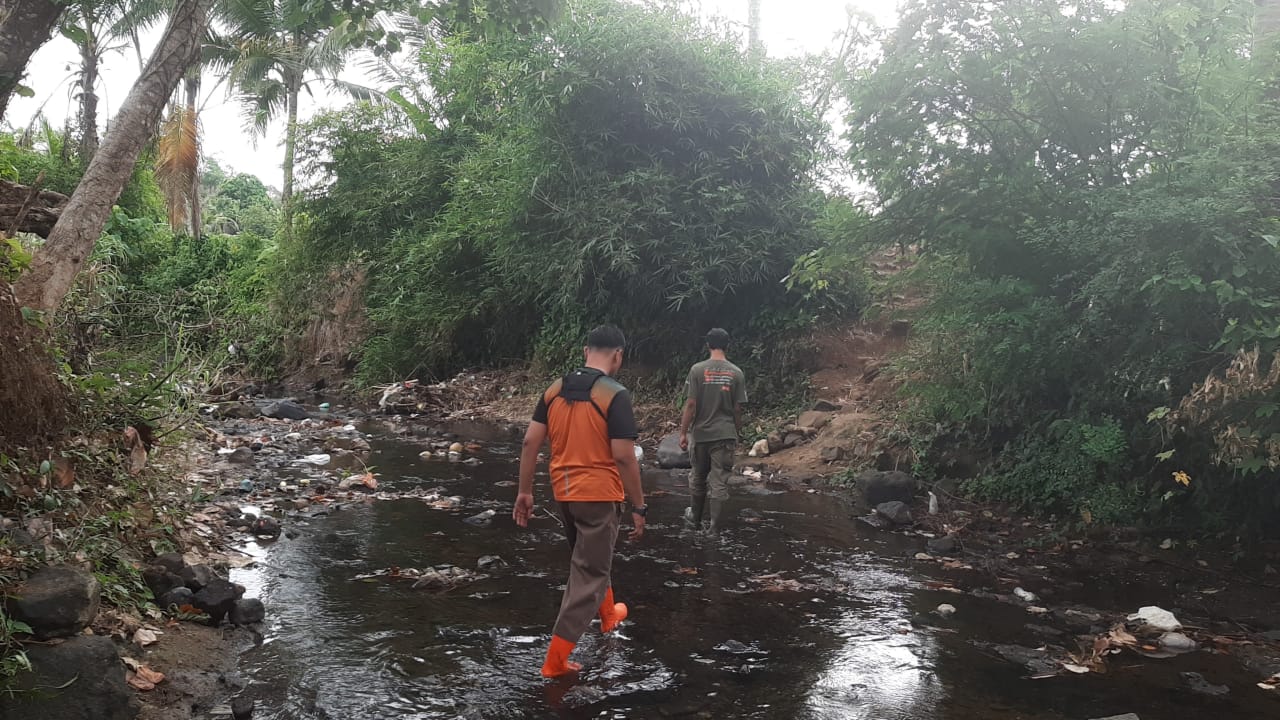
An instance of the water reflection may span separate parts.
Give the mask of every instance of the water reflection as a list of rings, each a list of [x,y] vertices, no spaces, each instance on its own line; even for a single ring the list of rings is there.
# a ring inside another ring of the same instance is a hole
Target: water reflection
[[[749,506],[763,514],[763,523],[736,525],[724,547],[682,537],[679,519],[687,499],[680,479],[650,477],[652,531],[641,545],[620,544],[613,574],[618,596],[630,605],[633,620],[608,639],[589,630],[576,655],[586,670],[570,681],[544,682],[537,673],[559,603],[568,558],[558,523],[543,515],[528,532],[518,531],[509,519],[513,462],[509,447],[475,467],[419,459],[415,444],[381,441],[374,459],[386,490],[441,486],[467,500],[455,511],[436,510],[413,498],[351,505],[329,516],[288,521],[300,537],[248,549],[263,565],[233,574],[268,605],[263,644],[245,655],[241,665],[264,720],[434,718],[800,718],[816,720],[1064,720],[1106,716],[1125,711],[1133,687],[1093,677],[1034,682],[1020,679],[1020,669],[983,655],[967,641],[1010,626],[1009,610],[958,596],[944,598],[918,583],[908,565],[917,540],[891,535],[862,535],[841,502],[819,495],[733,496],[730,514]],[[508,563],[486,579],[450,592],[432,594],[386,578],[358,581],[354,577],[392,566],[422,568],[447,563],[472,570],[485,555],[498,555]],[[1139,708],[1144,720],[1183,718],[1186,698],[1147,691]],[[956,628],[914,627],[910,622],[945,600],[959,606]],[[757,578],[770,573],[799,584],[799,590],[767,592]],[[489,507],[498,511],[490,528],[467,525],[463,519]],[[1227,705],[1226,717],[1252,717],[1240,707]]]

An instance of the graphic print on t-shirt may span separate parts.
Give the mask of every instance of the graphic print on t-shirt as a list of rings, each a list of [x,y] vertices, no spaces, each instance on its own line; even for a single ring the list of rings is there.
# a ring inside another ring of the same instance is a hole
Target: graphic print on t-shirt
[[[726,392],[731,392],[735,376],[733,371],[712,369],[704,369],[703,378],[703,384],[706,385],[718,386],[721,391]]]

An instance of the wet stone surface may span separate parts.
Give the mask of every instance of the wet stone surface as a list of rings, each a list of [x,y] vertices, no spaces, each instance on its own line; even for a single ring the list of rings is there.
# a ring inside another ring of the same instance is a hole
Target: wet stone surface
[[[726,515],[736,519],[719,543],[682,533],[687,494],[682,477],[646,471],[650,533],[637,546],[620,539],[613,572],[617,598],[630,606],[630,619],[609,638],[590,628],[573,657],[585,666],[579,676],[551,683],[538,676],[569,562],[559,523],[552,515],[544,476],[539,478],[539,512],[527,531],[516,528],[510,517],[517,448],[504,436],[467,455],[483,462],[470,465],[426,453],[422,443],[373,438],[368,464],[378,470],[380,500],[353,501],[325,514],[299,514],[288,521],[289,536],[246,547],[261,563],[232,573],[232,579],[267,604],[262,642],[240,660],[258,720],[434,718],[833,718],[903,720],[1081,720],[1135,713],[1143,720],[1182,720],[1192,713],[1237,718],[1276,717],[1280,700],[1254,687],[1258,678],[1227,658],[1198,652],[1156,662],[1134,657],[1111,665],[1108,673],[1029,680],[1030,668],[1053,669],[1043,646],[1075,650],[1076,637],[1058,635],[1019,605],[940,589],[912,558],[926,548],[924,540],[865,527],[845,503],[829,495],[804,493],[753,494],[736,487]],[[423,576],[464,573],[467,581],[445,589],[420,582]],[[1196,673],[1212,686],[1230,687],[1228,694],[1196,693],[1183,673]],[[946,619],[934,612],[943,603],[955,609]]]

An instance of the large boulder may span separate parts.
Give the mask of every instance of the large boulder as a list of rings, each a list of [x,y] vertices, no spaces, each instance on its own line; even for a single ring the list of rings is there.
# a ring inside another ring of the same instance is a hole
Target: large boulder
[[[101,588],[97,579],[91,574],[70,566],[53,566],[42,569],[31,576],[8,600],[9,615],[29,625],[37,636],[43,639],[75,636],[90,624],[98,612]]]
[[[194,593],[198,592],[217,578],[217,574],[210,568],[206,565],[186,566],[180,574],[180,578],[184,586],[190,589]]]
[[[244,595],[244,588],[221,578],[214,578],[211,582],[193,596],[193,605],[210,616],[211,624],[216,627],[221,624],[222,620],[235,608],[236,602]]]
[[[229,619],[233,625],[242,626],[255,624],[263,622],[265,618],[265,607],[261,600],[254,598],[238,600],[232,610]]]
[[[310,417],[309,413],[301,406],[294,402],[287,400],[281,400],[272,402],[263,407],[261,412],[263,416],[276,419],[297,420],[304,420]]]
[[[152,593],[153,598],[159,599],[172,590],[176,588],[185,586],[185,582],[180,575],[170,572],[165,567],[158,565],[153,565],[143,570],[142,576],[145,583]]]
[[[25,651],[32,665],[32,672],[18,673],[12,681],[16,694],[0,693],[0,720],[132,720],[139,712],[133,693],[127,685],[123,666],[114,642],[107,637],[83,636],[70,639],[55,645],[28,644]]]
[[[908,473],[897,471],[866,471],[855,477],[855,485],[867,506],[875,507],[883,503],[896,501],[909,504],[916,493],[918,485],[916,479]]]
[[[668,469],[681,468],[691,468],[691,463],[688,452],[680,448],[678,434],[673,433],[663,438],[660,443],[657,451],[658,463],[660,467]]]

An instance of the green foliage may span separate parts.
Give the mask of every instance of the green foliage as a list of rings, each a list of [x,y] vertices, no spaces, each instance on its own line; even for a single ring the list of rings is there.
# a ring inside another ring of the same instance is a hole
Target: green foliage
[[[30,672],[32,668],[19,640],[19,636],[28,636],[32,634],[32,629],[24,623],[9,617],[5,610],[4,603],[0,601],[0,695],[9,694],[12,680],[21,673]]]
[[[930,258],[932,302],[917,326],[917,342],[901,365],[918,381],[908,387],[920,420],[992,452],[998,459],[981,490],[1055,512],[1086,508],[1095,519],[1131,521],[1133,511],[1183,512],[1187,506],[1150,502],[1169,488],[1169,472],[1157,456],[1175,443],[1192,476],[1215,478],[1214,490],[1196,496],[1201,510],[1232,506],[1262,513],[1280,506],[1274,472],[1248,474],[1210,461],[1214,426],[1180,427],[1172,435],[1147,421],[1152,407],[1173,407],[1241,350],[1275,351],[1280,336],[1280,265],[1273,198],[1280,125],[1265,88],[1276,69],[1252,33],[1253,2],[1218,0],[1071,3],[1071,13],[1054,0],[942,4],[920,0],[904,4],[901,23],[885,40],[883,59],[849,85],[851,159],[876,187],[883,205],[866,229],[873,243],[920,244]],[[1232,487],[1264,502],[1241,507]],[[1105,427],[1106,442],[1087,428]],[[1096,456],[1103,445],[1118,455]]]
[[[757,317],[794,302],[782,281],[798,256],[819,246],[816,224],[824,201],[814,182],[817,139],[823,128],[799,99],[781,68],[745,60],[733,41],[672,12],[601,0],[582,3],[544,36],[499,35],[480,42],[457,36],[425,51],[419,81],[435,90],[421,114],[434,114],[438,122],[428,127],[364,107],[317,120],[306,134],[315,149],[325,181],[307,207],[311,225],[295,267],[326,266],[364,252],[370,267],[369,317],[375,327],[361,367],[367,379],[379,379],[533,356],[548,369],[573,362],[587,328],[607,320],[626,328],[639,363],[658,367],[699,351],[701,334],[716,324],[745,339],[758,328]]]
[[[204,224],[212,233],[227,235],[251,234],[261,238],[274,238],[279,225],[279,205],[271,196],[266,186],[256,177],[248,174],[240,173],[228,176],[213,162],[201,176],[202,207],[204,212]]]

